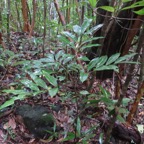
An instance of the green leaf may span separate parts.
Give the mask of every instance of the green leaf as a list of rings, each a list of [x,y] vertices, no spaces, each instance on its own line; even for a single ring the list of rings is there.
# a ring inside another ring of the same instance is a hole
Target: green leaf
[[[56,36],[58,37],[60,41],[67,45],[71,44],[70,43],[70,41],[64,36],[60,35]]]
[[[94,33],[100,29],[103,25],[104,24],[99,24],[93,27],[84,34],[94,35],[92,34]]]
[[[94,38],[89,38],[83,41],[81,45],[83,45],[93,41],[94,40],[102,39],[104,37],[92,37]]]
[[[103,102],[107,105],[112,105],[113,103],[113,102],[110,98],[104,97],[102,97],[101,100]]]
[[[112,55],[108,60],[106,63],[106,65],[108,65],[116,61],[120,55],[120,53],[115,53],[117,54]]]
[[[77,119],[77,123],[76,127],[77,131],[77,136],[80,137],[81,135],[81,122],[79,116]]]
[[[85,46],[82,46],[81,49],[83,50],[87,48],[96,47],[101,46],[100,44],[89,44]]]
[[[99,142],[101,144],[103,144],[103,140],[104,138],[103,133],[100,133]]]
[[[118,115],[117,118],[120,122],[125,123],[125,122],[124,118],[120,115]]]
[[[121,57],[116,60],[114,64],[116,64],[120,63],[129,58],[134,57],[132,56],[136,55],[136,53],[130,53],[132,54],[128,54]]]
[[[9,93],[10,95],[10,93],[16,95],[20,95],[18,94],[25,95],[29,95],[31,93],[24,90],[4,90],[1,92]]]
[[[88,95],[90,93],[88,91],[84,90],[79,92],[81,93],[80,94],[84,95]]]
[[[88,71],[89,71],[95,67],[96,67],[97,62],[98,64],[99,58],[96,58],[92,59],[88,65],[87,69],[88,67]]]
[[[87,30],[90,25],[92,21],[92,19],[85,18],[85,19],[81,27],[81,35],[82,33],[83,35],[86,30],[86,28]]]
[[[106,89],[101,86],[99,86],[100,89],[102,93],[102,95],[108,98],[109,98],[110,94]]]
[[[49,73],[43,70],[42,73],[51,85],[52,85],[56,87],[58,84],[57,83],[57,79],[49,74]]]
[[[114,65],[109,65],[107,66],[105,65],[102,66],[98,68],[93,69],[96,71],[110,70],[113,70],[117,72],[119,72],[119,70],[118,66]]]
[[[67,37],[71,38],[74,42],[77,40],[75,36],[76,35],[74,35],[71,33],[67,31],[65,31],[61,33],[63,34]]]
[[[57,88],[53,88],[49,89],[49,95],[52,97],[56,95],[57,94],[59,89]]]
[[[130,98],[123,98],[122,103],[123,106],[127,106],[128,104],[131,100]]]
[[[89,3],[93,9],[94,8],[96,7],[97,0],[89,0]]]
[[[144,5],[144,1],[142,0],[143,1],[139,1],[134,3],[130,6],[126,7],[125,6],[122,10],[130,9],[138,7],[143,7]]]
[[[110,6],[100,6],[102,7],[98,7],[109,12],[114,12],[115,11],[114,7]]]
[[[137,11],[135,11],[133,12],[139,15],[144,15],[144,8],[141,9]]]
[[[82,61],[90,61],[90,59],[88,57],[84,56],[77,58]]]
[[[26,86],[24,87],[30,88],[30,89],[35,91],[39,91],[39,89],[36,84],[31,81],[31,80],[26,79],[24,80],[19,81]]]
[[[81,35],[81,31],[82,33],[81,28],[81,27],[77,25],[74,25],[73,28],[73,30],[76,34]]]
[[[82,83],[87,80],[89,74],[82,71],[80,73],[80,80]]]
[[[65,136],[67,137],[63,139],[62,142],[65,141],[67,141],[75,139],[75,133],[71,132],[69,132],[67,136]]]
[[[48,88],[46,84],[42,79],[38,77],[34,74],[33,73],[29,73],[30,76],[36,84],[36,85],[41,87],[45,89],[49,89]]]
[[[4,104],[0,105],[0,110],[9,106],[13,105],[15,100],[22,100],[27,97],[26,96],[26,95],[21,94],[17,95],[19,96],[13,97],[9,100],[7,100]]]
[[[107,56],[101,56],[100,58],[99,56],[98,64],[97,62],[96,68],[98,68],[104,65],[108,58]]]
[[[60,58],[61,57],[65,54],[64,51],[65,50],[60,50],[55,54],[55,58],[57,62]]]

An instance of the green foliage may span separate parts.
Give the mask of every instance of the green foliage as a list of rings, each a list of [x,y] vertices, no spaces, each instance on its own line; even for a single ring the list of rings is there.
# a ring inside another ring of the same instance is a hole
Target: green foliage
[[[77,82],[79,81],[83,83],[88,80],[92,71],[95,72],[103,70],[113,70],[117,72],[119,71],[117,64],[122,63],[133,63],[130,61],[125,61],[129,58],[135,55],[135,53],[129,54],[121,57],[119,53],[115,54],[108,58],[107,56],[103,56],[95,58],[90,61],[84,54],[78,57],[75,55],[67,52],[68,49],[73,49],[77,53],[81,53],[86,48],[91,47],[91,41],[95,39],[99,39],[103,37],[92,38],[94,37],[89,38],[89,34],[91,34],[99,29],[102,25],[89,29],[92,19],[85,18],[85,20],[81,26],[77,25],[73,26],[73,33],[66,31],[62,32],[58,37],[61,42],[63,46],[65,46],[63,50],[53,51],[51,53],[47,54],[45,58],[42,58],[38,60],[28,61],[22,61],[16,64],[24,65],[22,69],[30,76],[30,79],[25,78],[20,80],[21,86],[22,89],[25,88],[25,90],[17,89],[15,90],[2,90],[6,93],[13,94],[12,98],[4,103],[4,104],[0,106],[0,109],[9,106],[13,104],[15,100],[20,99],[20,100],[25,98],[28,96],[35,96],[39,94],[48,92],[51,97],[55,96],[55,95],[61,91],[60,83],[62,82],[71,81],[68,76],[74,73],[78,76]],[[104,90],[101,87],[102,95],[105,95],[98,101],[103,101],[104,103],[109,105],[114,104],[110,99]],[[1,57],[8,55],[8,59],[7,64],[12,64],[13,58],[18,57],[13,52],[9,51],[5,51]],[[88,95],[89,93],[87,90],[78,92],[82,95]],[[79,60],[82,62],[89,61],[89,63],[84,66],[77,62]]]

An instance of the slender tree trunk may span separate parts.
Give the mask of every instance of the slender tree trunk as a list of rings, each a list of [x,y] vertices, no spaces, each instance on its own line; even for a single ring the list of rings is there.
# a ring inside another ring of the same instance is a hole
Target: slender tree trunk
[[[22,5],[22,9],[23,21],[24,22],[23,25],[23,31],[26,32],[30,32],[30,25],[28,17],[28,13],[27,0],[21,0]]]

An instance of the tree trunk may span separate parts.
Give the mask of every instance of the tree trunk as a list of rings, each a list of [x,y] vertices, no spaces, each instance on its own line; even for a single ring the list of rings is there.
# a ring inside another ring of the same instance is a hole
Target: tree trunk
[[[114,54],[120,52],[121,54],[122,55],[127,54],[130,48],[132,41],[134,37],[140,29],[140,28],[142,24],[142,20],[144,17],[144,16],[139,16],[134,13],[133,14],[133,9],[126,9],[128,10],[124,10],[120,11],[117,17],[113,17],[111,21],[109,16],[109,24],[107,27],[106,32],[107,33],[103,34],[102,29],[95,33],[94,36],[95,37],[100,36],[104,36],[104,37],[103,41],[95,41],[92,43],[100,43],[101,45],[102,46],[98,48],[94,47],[93,46],[92,51],[89,58],[91,59],[98,55],[99,56],[106,55],[109,57]],[[108,70],[106,71],[101,71],[96,73],[97,78],[102,79],[111,78],[113,73],[113,71],[108,71]],[[97,19],[97,24],[105,23],[104,22],[104,17],[106,13],[102,10],[101,10]],[[123,7],[130,6],[133,2],[129,2]],[[105,3],[108,1],[104,0],[102,1]],[[104,5],[106,4],[101,4]],[[107,18],[106,16],[105,18]]]

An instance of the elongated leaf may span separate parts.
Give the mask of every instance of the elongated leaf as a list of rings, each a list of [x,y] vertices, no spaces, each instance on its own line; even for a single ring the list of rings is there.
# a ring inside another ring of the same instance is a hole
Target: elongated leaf
[[[95,67],[96,67],[97,62],[98,64],[99,58],[95,58],[93,59],[92,59],[88,65],[88,71],[89,71]]]
[[[45,89],[49,89],[48,88],[46,84],[43,80],[32,73],[29,73],[31,77],[36,84],[36,85],[41,87]]]
[[[58,88],[52,88],[50,89],[49,90],[49,94],[51,97],[55,96],[58,92]]]
[[[92,37],[94,38],[90,38],[84,41],[81,45],[83,45],[93,41],[94,40],[102,39],[104,37]]]
[[[21,83],[25,85],[25,87],[30,88],[30,89],[35,91],[39,91],[39,89],[36,84],[31,81],[32,80],[24,79],[26,80],[21,80]]]
[[[87,30],[90,25],[92,21],[92,19],[85,18],[85,19],[81,27],[81,33],[83,34],[86,30],[86,28]]]
[[[82,46],[81,49],[83,50],[87,48],[95,47],[102,46],[99,44],[88,44],[90,45]]]
[[[4,104],[0,105],[0,110],[9,106],[13,105],[15,100],[24,100],[22,99],[26,98],[27,95],[19,94],[18,96],[14,97],[13,97],[5,102]]]
[[[89,74],[82,71],[80,73],[80,80],[82,83],[87,80]]]
[[[120,63],[125,60],[134,56],[135,55],[137,54],[135,53],[130,53],[132,54],[128,54],[121,57],[116,60],[114,64],[116,64]]]
[[[96,6],[97,0],[89,0],[89,2],[92,8],[95,8]]]
[[[139,15],[144,15],[144,8],[141,9],[137,11],[135,11],[133,12]]]
[[[109,98],[110,94],[106,89],[101,86],[99,87],[102,93],[102,95],[108,98]]]
[[[98,63],[99,59],[100,58],[95,58],[93,59],[92,59],[88,65],[88,71],[89,71],[94,68],[95,68],[97,63]]]
[[[97,62],[96,68],[98,68],[104,65],[108,58],[107,56],[101,56],[100,58],[99,56],[98,64]]]
[[[102,7],[98,7],[109,12],[114,12],[115,8],[114,10],[114,7],[110,6],[100,6]]]
[[[113,71],[119,72],[119,70],[117,66],[115,65],[107,65],[109,66],[103,65],[103,66],[93,69],[96,71],[110,70],[115,70]]]
[[[76,127],[77,131],[77,136],[80,137],[81,135],[81,122],[79,116],[77,119],[77,123]]]
[[[108,65],[116,61],[120,55],[120,53],[115,53],[117,54],[112,55],[108,60],[106,63],[106,65]]]
[[[79,92],[81,93],[80,94],[84,95],[88,95],[90,93],[88,91],[84,90]]]
[[[59,50],[55,55],[55,59],[58,61],[60,57],[61,57],[65,54],[64,51],[65,50]]]
[[[75,43],[77,39],[76,39],[75,35],[74,35],[71,33],[67,31],[65,31],[61,33],[63,34],[67,37],[71,38]]]
[[[58,36],[59,40],[62,42],[67,45],[71,43],[70,42],[65,36],[59,35]]]
[[[49,74],[49,73],[43,70],[42,72],[43,74],[50,84],[56,87],[57,85],[57,79]]]
[[[76,34],[81,35],[81,31],[82,33],[81,28],[81,27],[77,25],[74,25],[73,28],[73,30]]]
[[[113,102],[110,98],[104,97],[102,97],[101,100],[103,102],[107,105],[112,105],[113,103]]]
[[[100,24],[98,25],[97,25],[93,27],[84,34],[94,35],[92,34],[94,33],[100,29],[103,25],[104,24]]]
[[[143,7],[144,5],[144,1],[142,0],[143,1],[139,1],[134,3],[130,6],[124,7],[122,10],[130,9],[138,7]]]
[[[3,90],[2,92],[8,93],[11,94],[17,95],[21,94],[22,95],[27,95],[31,93],[24,90]]]

